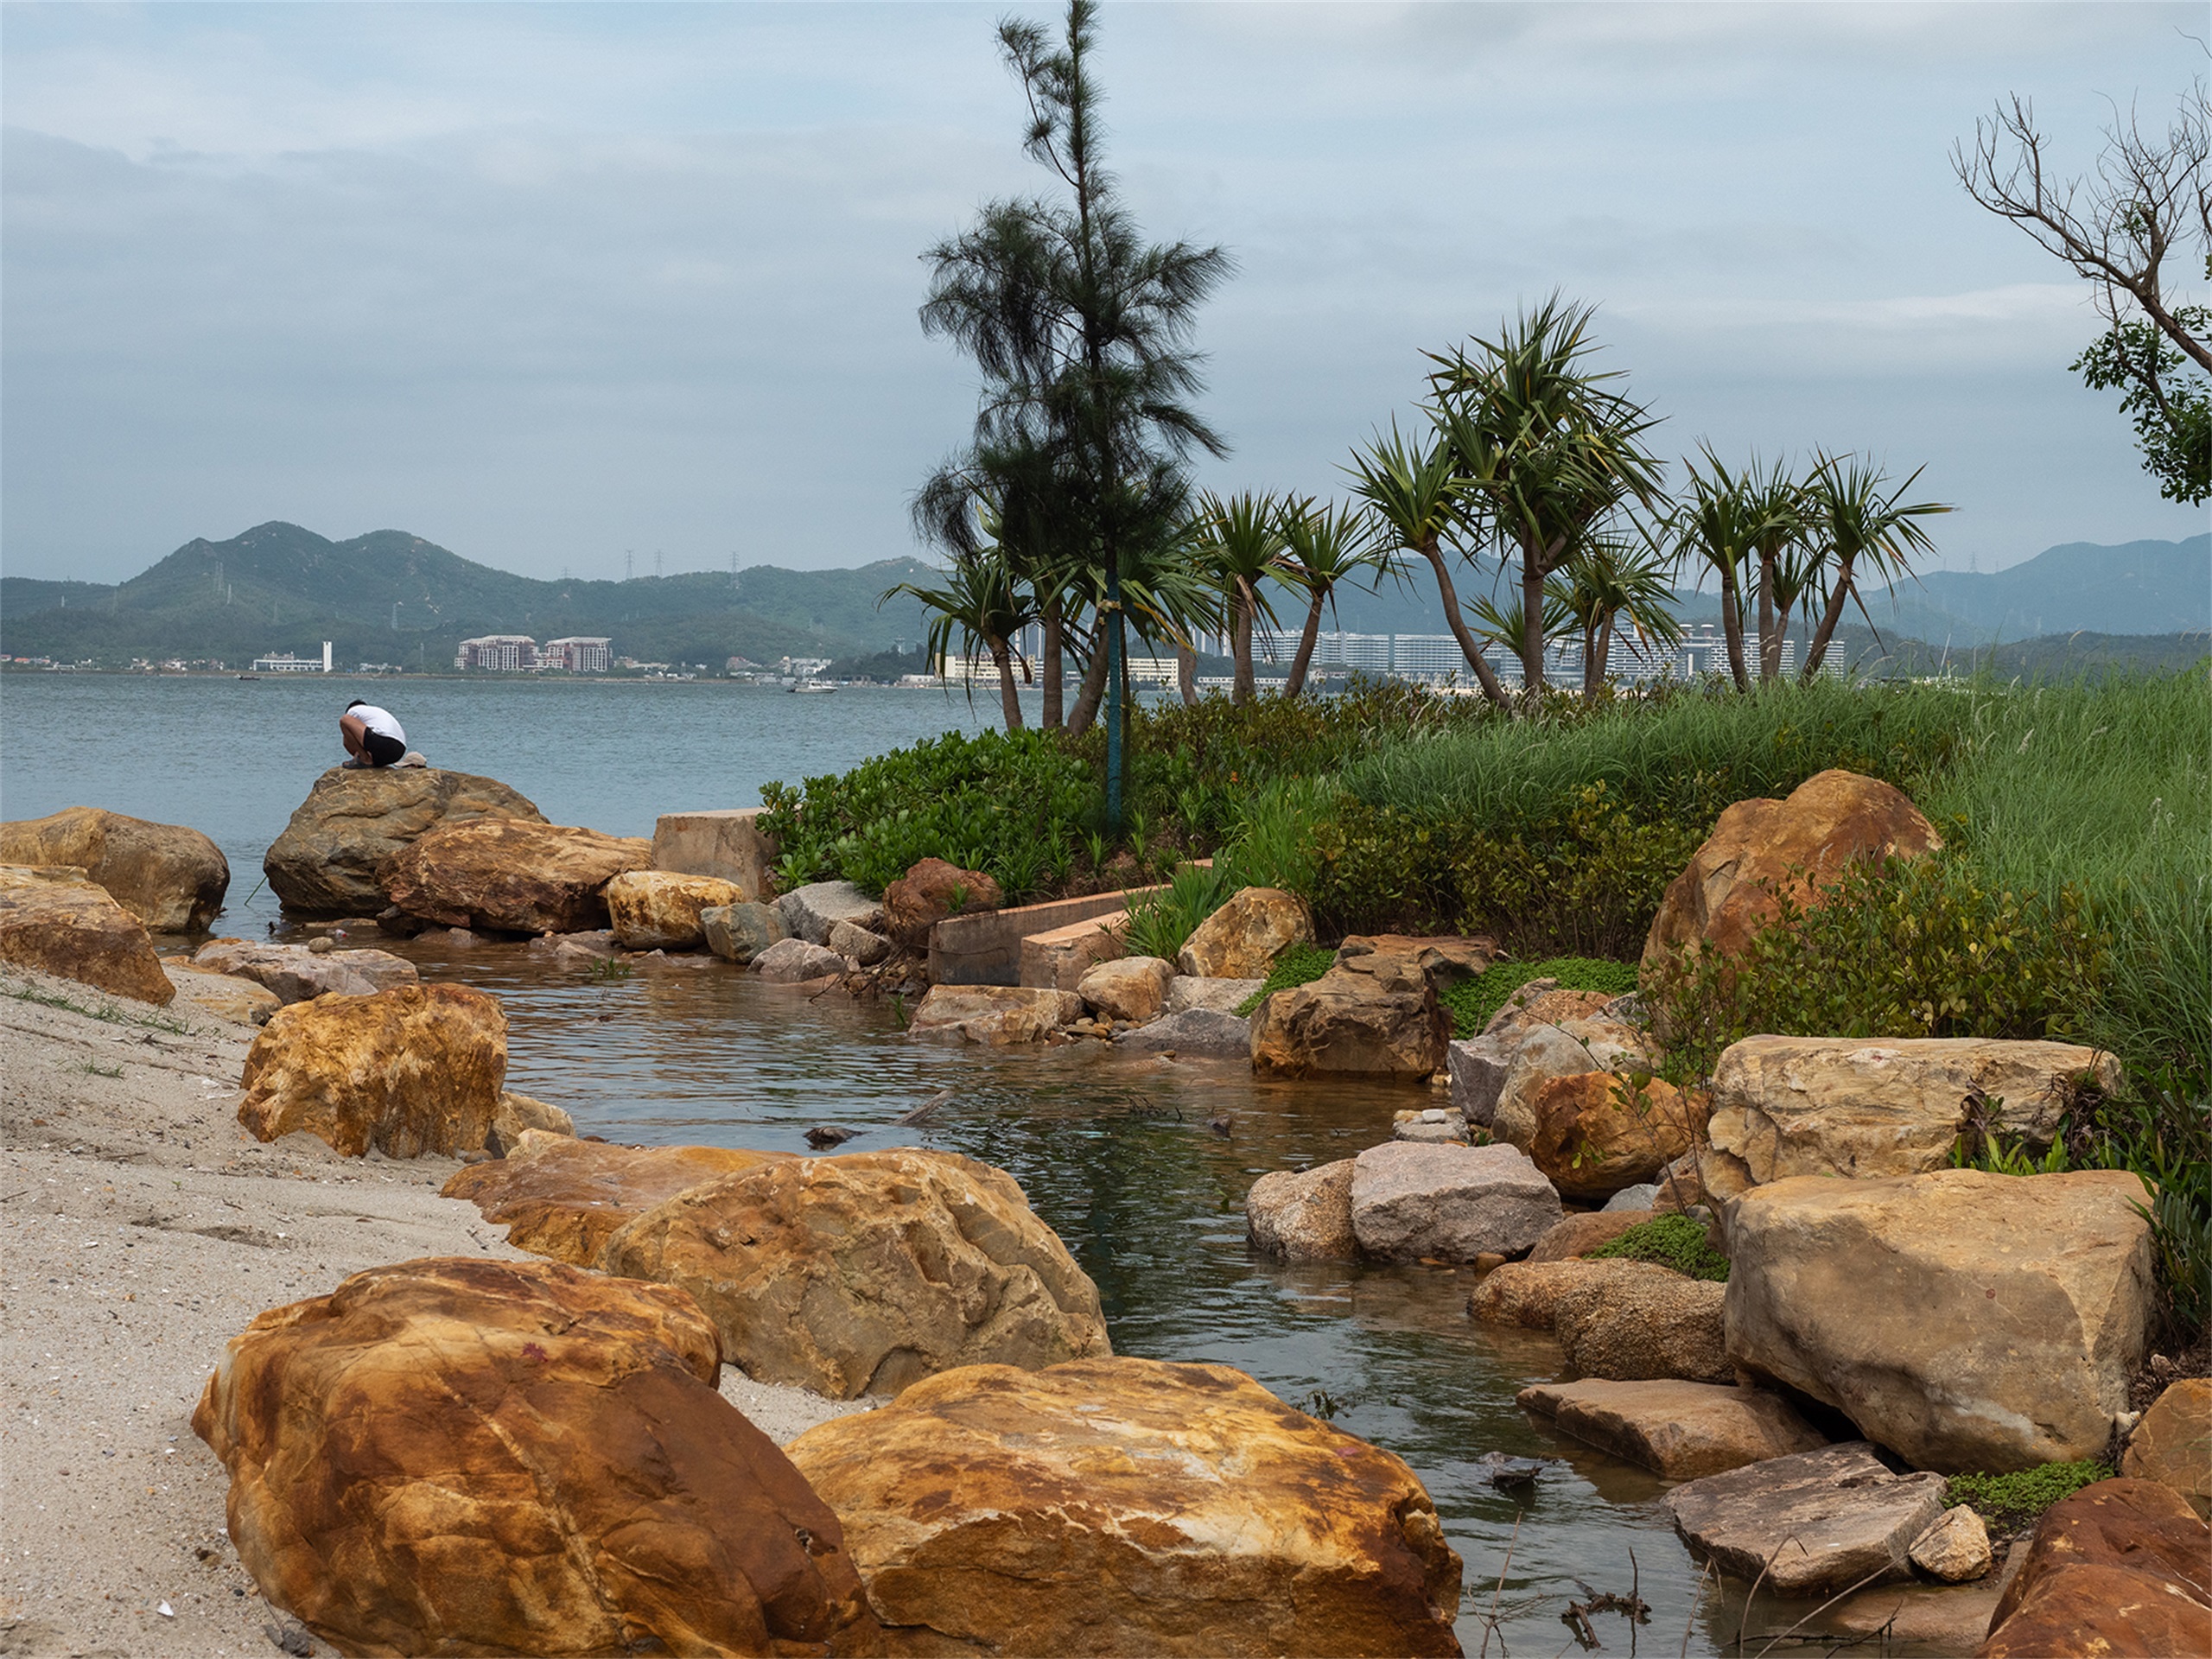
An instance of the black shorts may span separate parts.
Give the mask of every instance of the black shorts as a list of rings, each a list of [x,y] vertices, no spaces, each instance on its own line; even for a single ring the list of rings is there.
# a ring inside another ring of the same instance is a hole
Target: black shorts
[[[365,731],[362,737],[362,747],[369,761],[374,766],[391,766],[404,757],[406,751],[404,743],[399,740],[378,733]]]

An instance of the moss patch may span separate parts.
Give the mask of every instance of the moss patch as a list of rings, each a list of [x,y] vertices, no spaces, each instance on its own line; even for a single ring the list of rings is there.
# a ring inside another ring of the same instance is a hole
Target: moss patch
[[[2087,1485],[2112,1477],[2113,1470],[2100,1461],[2052,1463],[2004,1474],[1966,1473],[1952,1477],[1947,1485],[1946,1504],[1974,1508],[1993,1530],[2012,1532],[2033,1525],[2050,1506]]]
[[[1466,979],[1440,994],[1440,999],[1453,1014],[1455,1038],[1465,1039],[1478,1035],[1515,993],[1532,980],[1556,978],[1561,988],[1599,992],[1618,996],[1636,990],[1638,969],[1635,964],[1589,957],[1557,957],[1535,963],[1498,962],[1481,975]]]
[[[1666,1215],[1633,1226],[1606,1243],[1587,1253],[1587,1258],[1623,1259],[1659,1263],[1694,1279],[1724,1282],[1729,1278],[1729,1260],[1710,1244],[1702,1224],[1684,1215]]]
[[[1331,948],[1313,944],[1298,944],[1287,947],[1275,957],[1262,988],[1238,1005],[1237,1014],[1249,1017],[1271,994],[1319,980],[1334,963],[1336,952]]]

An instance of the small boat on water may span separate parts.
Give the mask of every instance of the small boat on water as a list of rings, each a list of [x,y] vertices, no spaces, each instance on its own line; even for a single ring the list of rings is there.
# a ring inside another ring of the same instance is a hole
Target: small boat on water
[[[234,677],[239,680],[259,680],[262,677],[257,673],[248,672],[240,672]]]
[[[791,694],[826,694],[835,692],[838,688],[831,683],[809,679],[804,679],[794,682],[790,688]]]

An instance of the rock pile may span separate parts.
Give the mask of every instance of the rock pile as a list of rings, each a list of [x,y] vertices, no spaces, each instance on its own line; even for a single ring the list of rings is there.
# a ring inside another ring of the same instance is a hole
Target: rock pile
[[[221,907],[231,877],[227,861],[211,838],[196,830],[143,820],[99,809],[76,806],[41,819],[0,823],[0,865],[76,867],[153,932],[205,932]]]

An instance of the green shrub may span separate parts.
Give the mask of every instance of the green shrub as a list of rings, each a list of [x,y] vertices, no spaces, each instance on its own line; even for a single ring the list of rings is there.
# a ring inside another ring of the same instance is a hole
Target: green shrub
[[[1269,995],[1316,981],[1327,972],[1335,961],[1335,951],[1328,947],[1314,944],[1296,944],[1286,948],[1275,957],[1262,988],[1237,1007],[1238,1014],[1249,1017]]]
[[[1156,957],[1174,963],[1193,930],[1234,894],[1239,885],[1231,871],[1218,861],[1211,867],[1187,863],[1179,867],[1161,889],[1134,897],[1128,906],[1128,921],[1122,938],[1128,955]]]
[[[2099,1461],[2085,1460],[2049,1464],[2004,1474],[1962,1473],[1948,1479],[1945,1502],[1949,1507],[1967,1506],[1974,1510],[1994,1531],[2011,1532],[2032,1525],[2053,1505],[2083,1487],[2113,1476],[2112,1468]]]
[[[1555,977],[1563,989],[1600,992],[1617,996],[1637,989],[1637,968],[1631,963],[1588,957],[1554,957],[1531,963],[1507,961],[1494,963],[1484,973],[1461,981],[1440,993],[1440,1000],[1452,1012],[1456,1038],[1478,1036],[1516,991],[1534,980]]]
[[[1630,1228],[1605,1244],[1586,1253],[1590,1259],[1620,1259],[1659,1263],[1694,1279],[1725,1282],[1729,1275],[1729,1259],[1711,1245],[1703,1225],[1686,1215],[1673,1214],[1658,1217]]]

